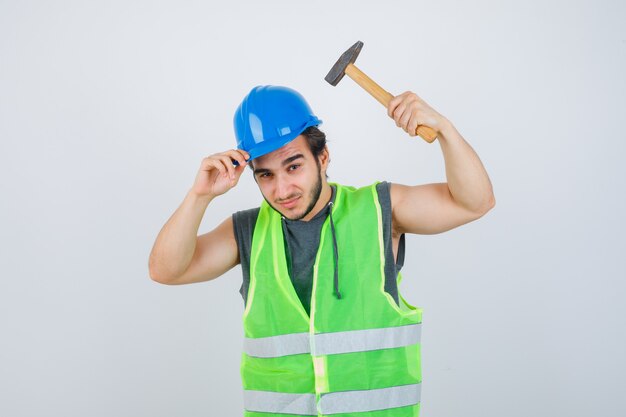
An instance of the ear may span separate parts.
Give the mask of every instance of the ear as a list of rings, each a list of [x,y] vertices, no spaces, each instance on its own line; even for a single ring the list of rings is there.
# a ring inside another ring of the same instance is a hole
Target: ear
[[[319,159],[320,164],[321,168],[325,171],[327,169],[328,165],[330,162],[330,158],[329,151],[327,146],[325,146],[323,150],[318,157]]]

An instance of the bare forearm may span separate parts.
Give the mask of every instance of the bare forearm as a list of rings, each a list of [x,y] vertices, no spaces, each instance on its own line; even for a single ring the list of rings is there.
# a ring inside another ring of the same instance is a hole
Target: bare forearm
[[[166,280],[171,279],[184,273],[190,265],[196,246],[198,230],[203,216],[209,203],[212,199],[208,197],[199,197],[189,191],[182,203],[162,228],[158,235],[150,255],[149,266],[151,278],[158,280]]]
[[[446,121],[441,129],[438,139],[444,157],[448,187],[454,200],[469,210],[479,212],[490,209],[495,203],[492,185],[486,171],[477,154],[450,122]]]

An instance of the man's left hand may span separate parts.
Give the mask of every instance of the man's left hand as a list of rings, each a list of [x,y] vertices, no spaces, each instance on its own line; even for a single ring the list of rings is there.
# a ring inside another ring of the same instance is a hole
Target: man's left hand
[[[392,99],[388,106],[388,115],[395,121],[397,126],[400,127],[411,136],[416,136],[416,130],[419,125],[425,125],[440,133],[445,124],[450,122],[414,93],[410,91],[406,91]]]

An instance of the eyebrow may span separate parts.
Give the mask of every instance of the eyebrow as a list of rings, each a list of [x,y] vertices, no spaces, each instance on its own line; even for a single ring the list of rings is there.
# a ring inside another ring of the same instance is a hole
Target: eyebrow
[[[304,156],[303,154],[299,153],[283,160],[281,164],[283,167],[287,165],[288,165],[294,161],[305,157]],[[270,170],[265,168],[258,168],[253,171],[254,175],[261,173],[270,172]]]
[[[290,157],[286,159],[282,162],[282,166],[285,166],[298,159],[303,158],[304,158],[303,154],[297,154],[295,155]]]

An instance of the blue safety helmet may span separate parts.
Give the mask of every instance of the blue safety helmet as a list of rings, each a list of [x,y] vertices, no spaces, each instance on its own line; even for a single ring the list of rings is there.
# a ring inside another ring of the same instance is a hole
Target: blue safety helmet
[[[291,141],[301,134],[307,127],[316,126],[322,123],[313,113],[310,107],[302,95],[289,87],[267,85],[254,87],[241,103],[234,114],[234,126],[238,149],[244,150],[250,154],[250,160],[278,149]]]

